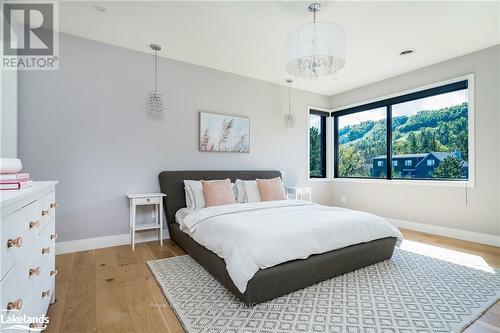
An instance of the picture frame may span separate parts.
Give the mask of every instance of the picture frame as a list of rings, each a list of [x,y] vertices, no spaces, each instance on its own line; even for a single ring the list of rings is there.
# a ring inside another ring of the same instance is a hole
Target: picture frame
[[[250,153],[250,118],[237,115],[231,115],[199,111],[199,133],[198,148],[200,152],[221,152]]]

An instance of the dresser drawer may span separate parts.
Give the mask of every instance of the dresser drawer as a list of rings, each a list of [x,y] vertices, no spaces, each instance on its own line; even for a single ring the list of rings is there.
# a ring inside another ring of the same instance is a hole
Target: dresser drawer
[[[57,237],[55,233],[55,224],[54,220],[49,221],[47,226],[42,232],[39,236],[38,242],[36,244],[36,251],[41,257],[40,265],[43,266],[48,262],[46,261],[55,262],[55,240]]]
[[[38,231],[40,233],[42,232],[47,224],[51,217],[50,215],[51,211],[49,207],[48,200],[47,196],[43,196],[38,200],[39,214],[39,218],[41,222],[41,226]]]
[[[25,248],[23,242],[23,238],[21,224],[21,213],[19,210],[2,219],[0,227],[1,227],[1,245],[0,249],[1,271],[1,278],[3,279],[6,274],[20,258]]]
[[[30,277],[30,271],[33,267],[32,262],[32,257],[28,254],[23,257],[9,272],[2,281],[1,305],[1,309],[17,308],[17,304],[22,308],[18,309],[21,310],[25,307],[29,293],[36,287],[36,279],[31,275]]]
[[[36,289],[37,290],[40,297],[41,314],[42,313],[47,313],[48,308],[55,289],[55,277],[50,275],[48,276],[43,278],[40,282]]]
[[[161,197],[154,197],[150,198],[135,198],[133,199],[136,203],[138,205],[157,204],[160,203]]]
[[[11,311],[3,313],[4,322],[2,324],[0,332],[5,333],[20,333],[18,332],[26,333],[30,330],[25,330],[9,328],[13,325],[12,322],[18,323],[18,321],[25,316],[28,317],[33,316],[32,307],[33,309],[33,303],[32,299],[34,294],[34,289],[28,297],[23,303],[22,308],[18,311]]]
[[[58,205],[57,204],[55,198],[55,191],[50,191],[46,196],[46,204],[49,210],[49,217],[50,215],[52,219],[53,218],[55,217],[55,211]]]
[[[26,301],[21,310],[16,312],[9,312],[5,317],[16,317],[18,321],[25,316],[29,319],[33,318],[40,318],[39,321],[44,320],[39,317],[41,317],[46,314],[46,309],[44,313],[44,302],[40,302],[40,296],[37,290],[32,290],[28,296]],[[1,332],[4,333],[36,332],[34,326],[33,330],[7,329],[11,325],[7,323],[3,323]],[[47,325],[45,322],[41,322],[34,324],[26,323],[26,326]]]
[[[21,227],[21,231],[23,239],[23,246],[27,246],[25,247],[28,248],[36,241],[38,237],[38,233],[41,229],[42,225],[39,214],[39,202],[38,200],[31,203],[24,207],[20,211]]]

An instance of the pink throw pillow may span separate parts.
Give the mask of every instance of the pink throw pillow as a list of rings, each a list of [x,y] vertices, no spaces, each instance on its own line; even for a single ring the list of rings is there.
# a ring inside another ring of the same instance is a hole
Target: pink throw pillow
[[[287,198],[283,184],[281,178],[277,177],[272,179],[256,179],[257,185],[261,199],[261,201],[287,200]]]
[[[227,180],[201,181],[203,190],[204,200],[205,198],[206,207],[216,206],[236,203],[232,186],[230,179],[225,179]]]

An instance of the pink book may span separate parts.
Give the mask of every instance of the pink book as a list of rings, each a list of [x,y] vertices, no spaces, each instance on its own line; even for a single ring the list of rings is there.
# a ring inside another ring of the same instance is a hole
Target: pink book
[[[0,174],[0,181],[17,180],[26,180],[30,178],[30,177],[29,173],[17,173],[13,174]]]
[[[32,186],[33,182],[32,180],[25,180],[23,181],[1,181],[0,184],[0,190],[16,190],[21,189]]]

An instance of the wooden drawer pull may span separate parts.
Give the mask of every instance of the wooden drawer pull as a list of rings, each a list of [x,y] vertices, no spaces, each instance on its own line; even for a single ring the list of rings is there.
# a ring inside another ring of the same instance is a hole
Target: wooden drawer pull
[[[29,269],[29,276],[37,275],[37,277],[40,273],[40,267],[35,267],[37,268],[33,268]]]
[[[46,216],[49,215],[49,210],[42,210],[42,216]]]
[[[15,300],[17,301],[8,302],[7,306],[7,310],[20,310],[22,307],[22,299],[18,298],[20,299]]]
[[[41,254],[48,254],[50,251],[50,247],[45,247],[47,248],[42,248],[41,252],[43,253]]]
[[[51,240],[56,240],[58,237],[58,235],[56,234],[52,234],[50,237]]]
[[[42,294],[42,298],[46,297],[50,295],[50,290],[45,290],[47,291],[43,291]]]
[[[57,203],[51,203],[50,206],[50,208],[58,208],[59,207]]]
[[[7,243],[7,247],[10,248],[14,246],[19,247],[21,247],[22,243],[22,238],[23,237],[19,236],[13,239],[8,239]]]
[[[35,227],[38,228],[40,226],[40,222],[38,219],[37,221],[33,221],[29,223],[29,228],[31,229]]]
[[[52,276],[56,276],[58,274],[58,270],[56,269],[55,269],[51,271],[50,274]]]

